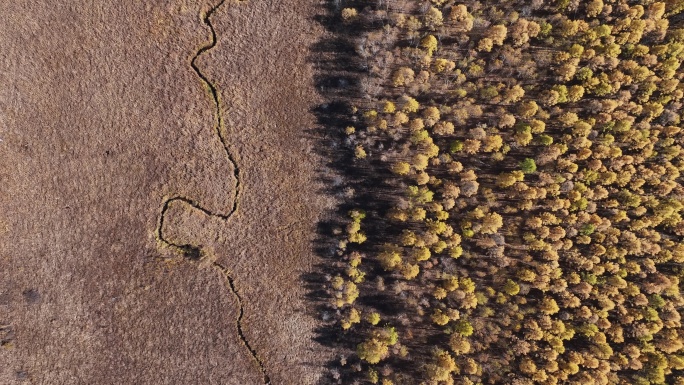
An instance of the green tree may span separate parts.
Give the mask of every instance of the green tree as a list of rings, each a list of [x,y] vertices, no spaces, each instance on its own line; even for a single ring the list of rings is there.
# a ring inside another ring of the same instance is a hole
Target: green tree
[[[523,173],[528,174],[534,173],[537,169],[536,163],[535,163],[534,159],[529,158],[525,158],[520,164],[520,167]]]

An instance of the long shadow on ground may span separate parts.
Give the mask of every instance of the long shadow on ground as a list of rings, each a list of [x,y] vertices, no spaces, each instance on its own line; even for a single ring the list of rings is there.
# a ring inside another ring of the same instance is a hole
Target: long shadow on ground
[[[310,311],[322,322],[316,331],[316,342],[339,352],[327,366],[325,374],[319,384],[348,383],[359,376],[360,362],[350,354],[362,340],[360,333],[345,333],[339,323],[339,311],[332,304],[332,293],[328,291],[330,279],[337,275],[345,276],[345,262],[338,252],[339,235],[334,234],[335,229],[343,228],[349,221],[348,212],[352,209],[362,209],[369,213],[383,213],[395,202],[396,186],[390,186],[386,165],[372,155],[361,163],[354,158],[355,143],[364,142],[364,138],[358,137],[354,140],[344,133],[347,126],[360,127],[361,123],[354,118],[352,111],[354,106],[363,107],[370,103],[364,98],[363,81],[368,74],[366,60],[357,54],[355,43],[364,34],[382,26],[359,22],[344,23],[339,16],[342,7],[354,7],[361,9],[368,4],[361,1],[345,1],[342,6],[339,1],[328,1],[314,21],[323,26],[328,33],[310,48],[311,55],[310,60],[315,66],[317,74],[315,81],[319,93],[325,101],[312,111],[317,118],[318,126],[308,131],[312,140],[317,144],[316,149],[321,159],[327,160],[319,169],[319,178],[326,189],[325,194],[336,197],[339,203],[318,225],[318,232],[313,248],[318,256],[318,262],[310,272],[301,277],[307,290],[307,299]],[[361,226],[369,240],[355,250],[369,255],[377,251],[363,245],[377,245],[379,239],[387,239],[387,235],[395,233],[386,222],[380,222],[377,215],[368,215]],[[362,292],[357,302],[361,304],[371,304],[387,313],[400,310],[402,305],[397,303],[397,298],[378,292]],[[381,271],[381,267],[369,259],[363,261],[367,273],[366,282],[373,281]],[[370,143],[369,151],[378,152],[382,149],[383,143]]]

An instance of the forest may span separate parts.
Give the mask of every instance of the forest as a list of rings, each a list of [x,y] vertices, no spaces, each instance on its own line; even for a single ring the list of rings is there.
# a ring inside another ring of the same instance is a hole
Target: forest
[[[348,123],[339,130],[350,159],[349,170],[361,180],[342,224],[335,228],[336,250],[325,286],[338,346],[344,353],[331,369],[333,382],[355,384],[460,384],[684,385],[684,348],[681,315],[684,304],[680,289],[684,275],[684,195],[683,180],[684,162],[682,121],[684,40],[684,0],[548,0],[456,1],[362,0],[340,2],[334,18],[362,69],[357,95],[347,98],[345,112]]]

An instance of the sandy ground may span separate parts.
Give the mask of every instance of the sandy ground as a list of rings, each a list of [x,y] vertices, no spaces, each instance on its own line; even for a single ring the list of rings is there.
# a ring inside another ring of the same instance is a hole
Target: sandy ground
[[[263,384],[259,367],[236,333],[239,304],[216,269],[183,259],[154,239],[162,202],[170,195],[190,196],[208,210],[219,212],[232,205],[236,180],[215,131],[212,98],[188,63],[210,35],[198,14],[211,6],[188,0],[61,3],[20,0],[0,4],[0,272],[0,383],[54,384],[169,384],[174,383]],[[243,303],[242,332],[259,356],[273,384],[313,384],[330,354],[312,341],[315,319],[307,308],[299,275],[308,272],[315,260],[311,248],[319,215],[333,204],[316,181],[317,158],[305,133],[315,125],[310,109],[318,103],[308,49],[323,32],[311,19],[318,3],[295,0],[268,2],[251,0],[243,3],[226,2],[212,17],[219,44],[196,62],[219,91],[226,136],[240,169],[242,191],[237,212],[226,222],[181,206],[168,213],[168,233],[178,240],[200,245],[228,269]]]

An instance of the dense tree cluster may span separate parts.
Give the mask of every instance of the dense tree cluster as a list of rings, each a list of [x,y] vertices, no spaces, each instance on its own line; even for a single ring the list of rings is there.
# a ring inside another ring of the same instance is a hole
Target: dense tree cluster
[[[383,26],[366,34],[357,46],[358,54],[367,61],[366,100],[358,103],[358,126],[346,130],[358,163],[380,161],[386,166],[388,184],[394,186],[393,207],[370,218],[361,210],[353,211],[340,248],[347,272],[330,279],[342,334],[358,340],[356,381],[387,384],[684,384],[684,348],[681,315],[684,303],[679,287],[684,276],[684,190],[682,183],[684,134],[682,124],[684,37],[684,1],[623,0],[381,1],[341,11],[345,21]],[[383,230],[375,237],[363,224],[370,219]],[[371,300],[380,292],[395,308]]]

